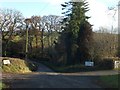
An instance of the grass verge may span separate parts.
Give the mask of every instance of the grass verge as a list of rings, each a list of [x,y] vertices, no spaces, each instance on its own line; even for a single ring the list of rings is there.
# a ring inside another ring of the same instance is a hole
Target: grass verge
[[[2,89],[7,87],[4,83],[0,82],[0,90],[2,90]]]
[[[22,73],[31,72],[37,70],[38,66],[38,64],[36,63],[34,63],[30,61],[26,61],[22,59],[16,58],[2,57],[1,61],[2,60],[6,59],[10,60],[11,64],[7,65],[2,64],[1,69],[2,67],[1,71],[2,69],[2,72],[15,73]]]
[[[99,78],[102,85],[104,87],[117,88],[118,88],[118,78],[120,75],[120,74],[116,74],[118,75],[110,75],[104,76],[100,76],[100,78]]]

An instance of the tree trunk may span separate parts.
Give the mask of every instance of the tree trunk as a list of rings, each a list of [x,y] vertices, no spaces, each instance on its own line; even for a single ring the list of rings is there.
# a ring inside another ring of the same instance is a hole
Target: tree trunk
[[[68,34],[65,41],[66,41],[66,46],[67,58],[67,63],[65,64],[70,65],[73,63],[72,60],[72,39],[71,41],[72,37],[71,39],[72,35],[73,34],[69,33]]]
[[[38,40],[37,35],[35,35],[36,43],[36,50],[38,47]]]
[[[42,56],[43,58],[43,54],[44,46],[43,37],[44,29],[42,29],[41,41],[42,51]]]

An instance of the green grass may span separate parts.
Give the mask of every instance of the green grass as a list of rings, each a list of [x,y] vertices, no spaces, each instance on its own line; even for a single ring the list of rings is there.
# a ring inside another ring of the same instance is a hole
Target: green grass
[[[15,73],[22,73],[31,72],[37,70],[38,65],[39,64],[28,61],[26,61],[22,59],[16,58],[12,58],[6,57],[2,59],[9,59],[11,63],[10,65],[2,65],[2,72]]]
[[[100,80],[105,86],[113,88],[118,88],[118,76],[120,76],[120,74],[116,75],[112,75],[102,76],[101,75]]]
[[[114,70],[118,70],[119,72],[120,68],[119,66],[118,68],[114,68]]]
[[[4,83],[0,82],[0,90],[2,90],[2,88],[6,88],[6,85]]]

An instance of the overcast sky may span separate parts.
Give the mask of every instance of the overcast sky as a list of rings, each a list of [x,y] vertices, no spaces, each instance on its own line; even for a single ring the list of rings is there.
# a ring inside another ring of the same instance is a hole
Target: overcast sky
[[[56,15],[62,15],[61,12],[62,14],[62,9],[60,8],[62,8],[60,4],[65,2],[66,1],[70,1],[68,0],[0,0],[0,7],[3,8],[9,8],[18,10],[22,13],[25,18],[30,17],[33,15],[41,15],[39,16],[47,15],[51,15],[49,14]],[[118,25],[118,9],[117,11],[114,18],[111,16],[113,16],[115,12],[114,11],[110,11],[109,12],[108,7],[116,7],[117,10],[117,5],[119,0],[86,0],[89,2],[89,6],[90,10],[86,15],[91,16],[91,18],[89,20],[90,23],[94,25],[93,28],[94,30],[98,30],[98,28],[102,26],[104,27],[111,28],[111,24],[112,25],[115,27],[119,26]]]

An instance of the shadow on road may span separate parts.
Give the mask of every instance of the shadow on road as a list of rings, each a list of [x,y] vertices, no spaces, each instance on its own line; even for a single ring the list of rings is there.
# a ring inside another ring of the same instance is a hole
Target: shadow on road
[[[97,83],[96,83],[100,75],[107,75],[114,74],[118,74],[118,72],[116,71],[97,71],[87,72],[71,73],[58,73],[54,72],[50,69],[42,64],[40,64],[38,69],[37,72],[35,72],[24,74],[9,74],[9,78],[7,75],[6,78],[3,74],[3,82],[9,82],[10,88],[103,88]]]

